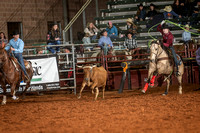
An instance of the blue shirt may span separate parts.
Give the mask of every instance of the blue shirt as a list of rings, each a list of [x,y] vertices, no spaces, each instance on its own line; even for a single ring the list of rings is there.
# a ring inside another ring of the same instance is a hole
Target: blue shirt
[[[14,38],[9,41],[9,44],[6,45],[5,49],[6,51],[10,50],[11,45],[15,50],[15,51],[12,52],[17,53],[23,53],[24,43],[19,37],[17,41],[14,40]]]
[[[196,60],[198,65],[200,66],[200,47],[199,47],[196,52]]]
[[[191,40],[191,33],[186,31],[185,30],[182,34],[182,38],[184,41],[188,41]]]
[[[115,33],[114,35],[118,36],[118,32],[117,28],[113,25],[112,28],[108,28],[107,26],[106,30],[108,34],[109,35]]]
[[[173,11],[169,12],[164,11],[166,12],[163,13],[165,19],[170,19],[171,18],[172,19],[174,15],[177,19],[179,17],[180,16]]]
[[[112,41],[111,41],[110,37],[107,37],[103,36],[99,39],[98,43],[98,47],[99,45],[102,49],[104,46],[104,44],[111,45],[109,46],[113,47]]]
[[[144,20],[146,16],[146,12],[143,8],[143,10],[141,10],[139,16],[138,17],[143,19]]]

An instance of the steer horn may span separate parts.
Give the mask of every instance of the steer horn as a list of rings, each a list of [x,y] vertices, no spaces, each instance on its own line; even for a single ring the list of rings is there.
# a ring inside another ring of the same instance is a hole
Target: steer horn
[[[83,68],[83,66],[81,66],[75,65],[79,68]]]
[[[98,65],[93,65],[91,66],[92,68],[97,66]]]

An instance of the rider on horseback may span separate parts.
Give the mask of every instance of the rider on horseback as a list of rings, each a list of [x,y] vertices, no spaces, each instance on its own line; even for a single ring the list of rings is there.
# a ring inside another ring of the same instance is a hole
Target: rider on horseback
[[[174,60],[177,70],[175,74],[176,74],[176,76],[180,75],[178,65],[180,65],[180,63],[177,58],[176,53],[174,49],[173,44],[174,37],[170,31],[170,30],[169,26],[165,24],[165,20],[163,20],[159,26],[158,24],[157,30],[162,34],[163,40],[163,45],[171,50]]]
[[[19,32],[15,31],[14,31],[12,35],[13,35],[13,39],[11,39],[7,45],[6,44],[5,50],[8,51],[11,49],[11,51],[13,54],[15,58],[17,58],[18,61],[20,66],[21,66],[22,69],[25,75],[25,78],[28,79],[29,79],[29,77],[26,71],[23,58],[22,53],[23,53],[24,43],[19,37]]]

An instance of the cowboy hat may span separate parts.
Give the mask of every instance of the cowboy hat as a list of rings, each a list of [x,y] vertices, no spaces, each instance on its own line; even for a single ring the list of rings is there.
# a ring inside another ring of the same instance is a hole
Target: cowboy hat
[[[143,4],[141,2],[138,6],[137,4],[138,8],[141,6],[143,7]]]
[[[191,27],[187,24],[186,23],[185,28],[189,28]]]
[[[128,31],[129,32],[125,32],[127,33],[125,34],[127,38],[128,34],[131,34],[133,37],[133,33],[132,33]]]
[[[167,24],[163,24],[162,27],[162,29],[169,29],[170,31],[171,27],[170,28]]]
[[[165,8],[163,10],[167,12],[171,12],[172,11],[172,7],[169,5],[170,6],[165,6]]]
[[[155,8],[155,5],[152,3],[149,5],[152,6]]]
[[[133,20],[130,18],[128,18],[126,22],[128,22],[132,24],[133,24]]]
[[[17,31],[13,31],[12,35],[19,35],[19,32]]]
[[[54,21],[53,26],[56,25],[58,25],[57,21]]]

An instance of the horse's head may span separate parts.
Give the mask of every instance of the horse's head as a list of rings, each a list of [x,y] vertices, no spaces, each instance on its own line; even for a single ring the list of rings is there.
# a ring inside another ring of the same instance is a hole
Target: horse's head
[[[4,50],[5,46],[4,42],[3,41],[0,45],[0,66],[1,68],[4,63],[6,59],[5,57],[6,55],[7,54],[5,48]]]
[[[155,62],[158,55],[160,51],[161,46],[159,40],[155,40],[157,41],[152,41],[150,48],[150,60],[153,62]]]

